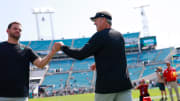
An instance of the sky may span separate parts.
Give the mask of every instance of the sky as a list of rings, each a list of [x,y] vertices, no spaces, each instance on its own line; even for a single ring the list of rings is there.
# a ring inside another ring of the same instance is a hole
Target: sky
[[[7,40],[7,35],[6,31],[7,27],[10,22],[17,21],[21,23],[23,27],[21,41],[38,40],[37,33],[37,27],[36,23],[35,14],[32,13],[34,8],[40,8],[42,9],[51,8],[55,10],[52,15],[52,20],[53,26],[51,26],[50,21],[50,14],[39,14],[38,17],[40,35],[41,39],[45,39],[50,40],[52,39],[51,28],[53,29],[55,39],[69,38],[90,37],[96,32],[96,28],[93,22],[89,18],[95,15],[96,12],[104,10],[110,12],[112,15],[112,28],[113,28],[123,33],[131,32],[142,32],[142,18],[140,12],[139,6],[146,5],[150,5],[144,8],[145,13],[147,17],[148,24],[149,30],[149,36],[156,36],[157,40],[157,48],[178,47],[180,46],[180,8],[179,3],[180,5],[180,0],[1,0],[0,5],[0,10],[1,14],[0,21],[0,41],[3,41]],[[141,33],[141,38],[144,35]]]

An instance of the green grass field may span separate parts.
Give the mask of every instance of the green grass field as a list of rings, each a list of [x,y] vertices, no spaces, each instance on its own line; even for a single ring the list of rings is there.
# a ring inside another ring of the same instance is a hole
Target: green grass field
[[[61,96],[49,97],[43,98],[39,98],[29,99],[29,101],[94,101],[94,93],[90,94],[85,94],[77,95]],[[161,93],[158,88],[153,88],[155,89],[149,89],[149,92],[153,101],[160,101],[161,97]],[[139,90],[132,90],[133,101],[139,101]],[[173,92],[174,96],[174,100],[177,101],[176,99],[175,92]],[[170,99],[168,95],[168,99],[167,101],[170,101]],[[168,91],[166,89],[167,93],[169,95]],[[180,89],[179,90],[180,92]]]

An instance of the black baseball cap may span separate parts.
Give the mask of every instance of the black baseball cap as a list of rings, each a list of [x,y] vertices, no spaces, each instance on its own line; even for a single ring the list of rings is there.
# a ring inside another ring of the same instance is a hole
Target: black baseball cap
[[[112,17],[110,13],[106,11],[99,11],[101,12],[97,12],[95,16],[90,18],[93,22],[96,18],[102,17],[105,17],[107,19],[112,20]]]

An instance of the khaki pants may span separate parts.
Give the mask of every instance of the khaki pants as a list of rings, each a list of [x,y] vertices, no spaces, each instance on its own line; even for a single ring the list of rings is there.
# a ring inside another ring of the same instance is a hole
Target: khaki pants
[[[178,101],[180,101],[180,98],[178,89],[178,85],[176,81],[170,81],[172,82],[167,82],[167,87],[169,91],[170,95],[171,101],[174,101],[172,92],[172,88],[174,88],[174,90],[175,90]]]
[[[0,97],[0,101],[28,101],[28,98],[26,97],[14,98],[4,97]]]
[[[95,101],[132,101],[132,99],[131,90],[127,90],[125,91],[124,91],[116,93],[102,94],[98,94],[100,93],[97,94],[96,92],[95,97]]]

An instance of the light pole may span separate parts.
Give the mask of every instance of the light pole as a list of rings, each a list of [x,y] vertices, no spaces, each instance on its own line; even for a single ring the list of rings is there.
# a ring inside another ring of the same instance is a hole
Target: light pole
[[[34,8],[33,11],[34,16],[35,14],[36,22],[37,30],[38,40],[42,39],[41,38],[40,36],[41,32],[40,34],[40,29],[38,17],[39,14],[48,14],[49,15],[50,23],[50,27],[52,36],[52,40],[54,40],[54,29],[53,25],[52,14],[56,11],[54,9],[50,8]]]
[[[149,36],[149,29],[147,16],[145,14],[144,8],[147,7],[151,6],[149,5],[141,5],[143,6],[135,7],[135,9],[139,8],[141,12],[140,12],[142,19],[142,28],[144,37],[147,36]]]
[[[38,19],[38,15],[37,11],[38,13],[37,9],[33,9],[33,13],[35,16],[36,23],[37,31],[38,40],[40,40],[40,32]]]

